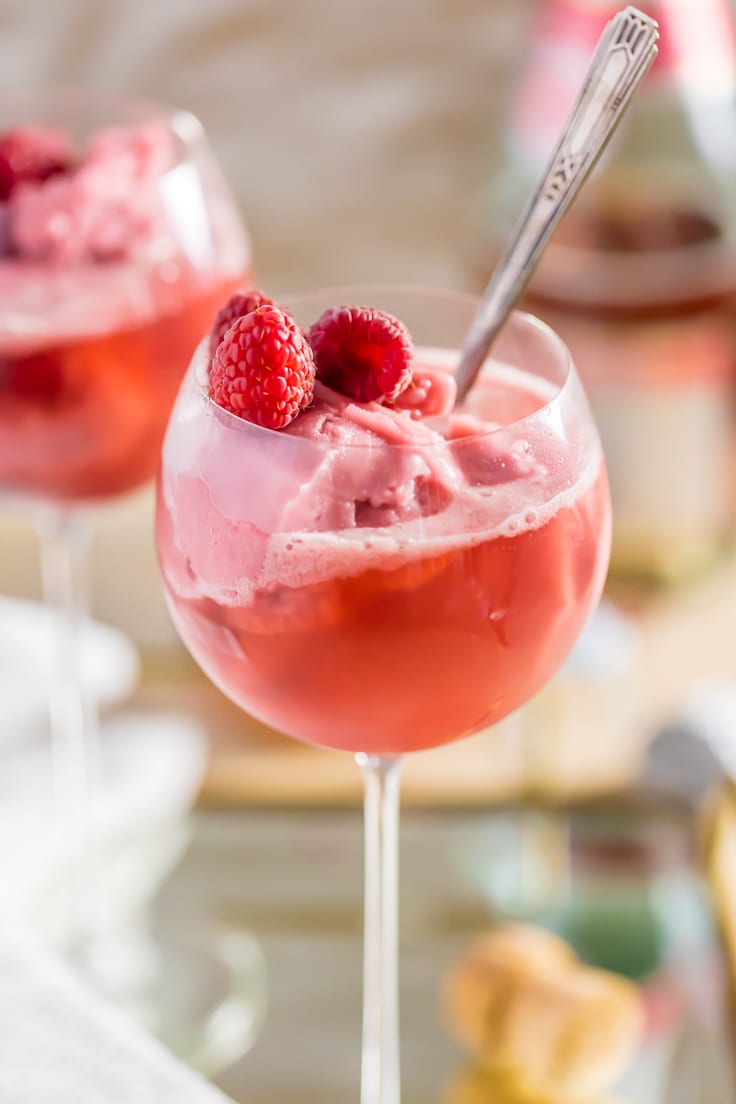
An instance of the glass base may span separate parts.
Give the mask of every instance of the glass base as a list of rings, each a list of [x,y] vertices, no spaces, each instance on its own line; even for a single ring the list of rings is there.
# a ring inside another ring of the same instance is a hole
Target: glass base
[[[76,972],[142,1029],[160,1040],[173,1054],[209,1078],[221,1073],[250,1051],[262,1024],[266,1007],[266,962],[258,942],[246,932],[233,930],[217,931],[207,928],[186,930],[179,919],[175,926],[159,924],[155,932],[142,929],[101,939],[83,953],[71,951],[68,956]]]

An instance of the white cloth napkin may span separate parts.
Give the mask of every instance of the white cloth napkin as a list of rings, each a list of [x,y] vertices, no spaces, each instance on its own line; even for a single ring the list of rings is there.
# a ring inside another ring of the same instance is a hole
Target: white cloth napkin
[[[0,699],[3,704],[0,713],[0,751],[14,747],[47,730],[49,685],[57,658],[53,610],[39,603],[0,596]],[[139,675],[139,659],[131,639],[109,626],[87,618],[81,625],[79,637],[80,672],[86,695],[100,706],[110,706],[124,701],[134,688]]]
[[[207,741],[199,723],[176,713],[127,712],[107,719],[102,726],[99,770],[90,797],[86,829],[93,844],[97,905],[106,902],[106,913],[122,921],[145,905],[180,855],[189,835],[186,822],[207,764]],[[58,821],[54,810],[49,745],[32,743],[0,758],[0,908],[41,926],[52,941],[65,940],[70,879],[74,878],[83,843],[83,820],[70,826]]]
[[[50,953],[24,935],[0,927],[0,1101],[4,1104],[228,1104],[225,1097],[167,1053],[158,1043],[137,1030],[99,996],[86,988]]]

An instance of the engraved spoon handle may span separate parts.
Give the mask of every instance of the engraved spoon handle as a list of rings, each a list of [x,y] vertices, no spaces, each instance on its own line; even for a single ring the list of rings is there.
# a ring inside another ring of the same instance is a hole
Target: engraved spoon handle
[[[463,400],[473,383],[492,343],[528,282],[553,231],[577,194],[624,114],[633,93],[657,55],[658,24],[633,6],[628,6],[606,25],[577,99],[541,181],[522,214],[510,245],[495,271],[465,340],[456,377],[458,403]]]

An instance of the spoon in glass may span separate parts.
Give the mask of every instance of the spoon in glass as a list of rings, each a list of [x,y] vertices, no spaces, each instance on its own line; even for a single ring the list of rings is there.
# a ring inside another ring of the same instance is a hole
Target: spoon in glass
[[[492,276],[464,343],[456,376],[457,392],[456,404],[462,402],[476,378],[493,342],[531,277],[554,230],[574,199],[603,151],[626,110],[633,94],[657,55],[658,23],[634,7],[628,6],[608,23],[602,35],[575,103],[542,179],[523,212],[508,248]]]

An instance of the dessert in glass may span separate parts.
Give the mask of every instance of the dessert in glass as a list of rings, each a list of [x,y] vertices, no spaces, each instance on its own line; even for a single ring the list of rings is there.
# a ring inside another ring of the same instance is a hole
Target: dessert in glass
[[[33,519],[41,538],[44,597],[58,612],[58,659],[51,688],[52,749],[63,831],[90,851],[88,773],[96,758],[94,709],[83,699],[78,668],[77,632],[84,601],[89,508],[140,487],[155,474],[166,423],[186,363],[219,302],[250,277],[250,247],[238,213],[198,121],[189,113],[113,94],[69,89],[15,96],[0,112],[0,503]],[[92,909],[75,892],[69,902],[80,945],[89,942]],[[92,864],[79,855],[80,870]]]
[[[561,666],[598,600],[606,572],[610,542],[610,507],[605,467],[595,426],[568,352],[554,332],[528,314],[513,314],[464,404],[454,408],[454,367],[478,303],[470,297],[423,289],[347,288],[258,305],[201,344],[182,385],[165,438],[157,508],[157,543],[167,598],[177,628],[192,654],[212,680],[243,709],[297,739],[355,753],[364,774],[366,840],[365,981],[362,1104],[396,1104],[399,1098],[397,1007],[397,843],[399,762],[403,753],[448,743],[494,723],[527,701]]]
[[[0,118],[0,490],[7,496],[70,507],[131,491],[154,475],[167,416],[182,374],[182,358],[188,357],[221,298],[249,275],[249,251],[233,202],[209,151],[199,122],[186,112],[80,92],[59,93],[14,107],[15,126]]]

